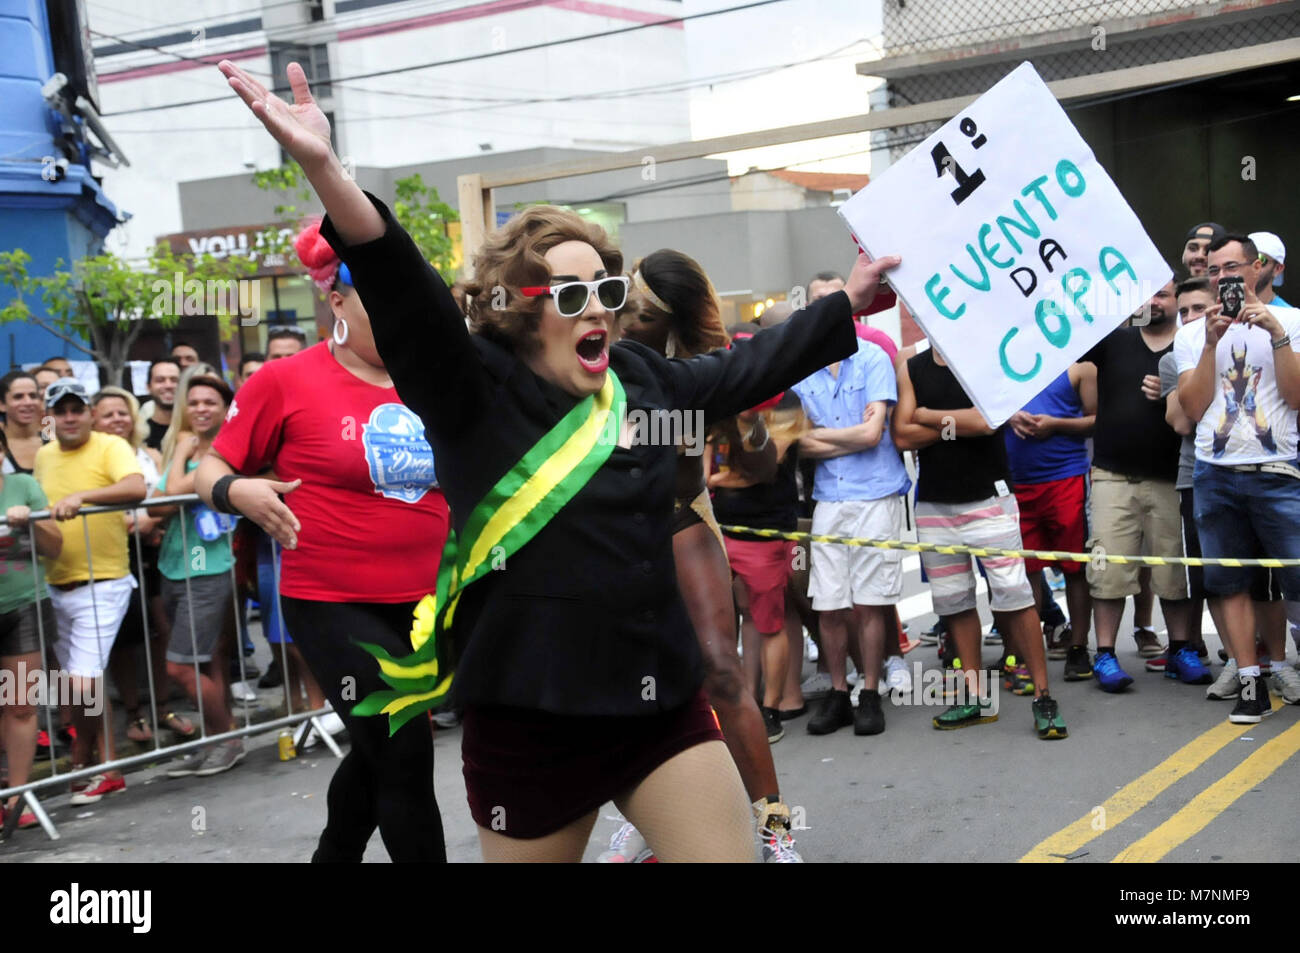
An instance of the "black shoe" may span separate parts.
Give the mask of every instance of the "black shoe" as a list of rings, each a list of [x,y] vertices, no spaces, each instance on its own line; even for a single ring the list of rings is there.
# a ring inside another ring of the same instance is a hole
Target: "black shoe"
[[[864,689],[860,692],[858,704],[854,719],[854,735],[876,735],[882,733],[885,729],[885,718],[882,708],[880,696],[878,690],[868,690]]]
[[[816,712],[810,719],[807,729],[810,734],[819,735],[828,734],[853,723],[855,717],[848,690],[840,691],[832,689],[821,702]]]
[[[799,718],[808,713],[808,706],[805,704],[799,708],[787,710],[779,710],[779,716],[782,721],[787,721]]]
[[[769,744],[773,744],[781,740],[784,735],[784,728],[781,721],[780,713],[776,708],[762,707],[761,712],[766,731]]]
[[[1065,681],[1078,681],[1091,679],[1093,669],[1087,646],[1071,646],[1067,651],[1063,676]]]
[[[262,675],[257,684],[258,688],[267,689],[280,687],[284,681],[279,658],[278,656],[272,658],[266,672]]]
[[[1271,714],[1271,701],[1266,681],[1263,677],[1249,676],[1240,676],[1241,688],[1238,700],[1229,717],[1229,722],[1237,724],[1252,724],[1259,723],[1264,715]]]

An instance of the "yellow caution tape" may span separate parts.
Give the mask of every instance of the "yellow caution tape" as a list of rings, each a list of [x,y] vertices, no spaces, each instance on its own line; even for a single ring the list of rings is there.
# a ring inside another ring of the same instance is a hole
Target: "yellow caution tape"
[[[723,532],[766,538],[805,541],[863,547],[986,557],[1033,558],[1044,561],[1092,563],[1102,566],[1108,563],[1159,566],[1171,565],[1198,566],[1218,565],[1241,568],[1247,567],[1279,568],[1300,566],[1300,559],[1250,558],[1215,558],[1113,555],[1099,547],[1091,553],[1007,549],[912,542],[898,540],[859,538],[773,530],[730,525],[721,525]]]

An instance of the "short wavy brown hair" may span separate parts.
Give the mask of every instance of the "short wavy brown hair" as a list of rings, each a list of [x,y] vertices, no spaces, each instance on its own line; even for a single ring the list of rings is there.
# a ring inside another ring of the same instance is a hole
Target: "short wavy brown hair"
[[[538,347],[537,337],[544,299],[523,297],[518,290],[523,287],[549,284],[551,271],[543,256],[551,249],[567,240],[585,242],[594,248],[610,276],[622,275],[623,255],[602,228],[585,220],[573,212],[556,206],[538,205],[525,209],[489,235],[482,249],[474,258],[474,277],[463,284],[472,331],[494,340],[519,354],[526,354]]]

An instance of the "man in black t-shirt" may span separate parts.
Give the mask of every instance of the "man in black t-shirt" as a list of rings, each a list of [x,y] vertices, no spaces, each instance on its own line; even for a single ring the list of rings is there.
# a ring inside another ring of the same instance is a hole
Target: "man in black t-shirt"
[[[1115,644],[1127,597],[1139,593],[1138,565],[1106,562],[1103,554],[1183,556],[1179,499],[1175,484],[1181,437],[1165,422],[1165,407],[1160,398],[1159,361],[1172,348],[1177,326],[1174,316],[1176,307],[1172,281],[1158,291],[1149,304],[1149,319],[1145,325],[1121,327],[1106,337],[1080,359],[1098,367],[1098,401],[1094,439],[1091,506],[1093,536],[1089,548],[1101,547],[1087,571],[1093,601],[1097,651],[1094,673],[1102,690],[1119,693],[1132,682],[1115,657]],[[1152,566],[1151,585],[1160,602],[1172,645],[1185,643],[1189,637],[1192,608],[1184,566]],[[1193,674],[1192,682],[1201,683],[1202,676]]]
[[[901,450],[920,451],[915,516],[919,542],[1009,550],[1022,549],[1019,515],[1002,434],[987,424],[940,355],[931,347],[898,365],[898,400],[892,423],[893,442]],[[932,720],[935,727],[944,730],[997,721],[997,706],[987,690],[981,692],[980,630],[975,578],[969,554],[922,552],[922,563],[930,582],[934,609],[955,643],[965,683],[958,685],[956,703]],[[1034,596],[1021,557],[979,557],[988,581],[991,608],[1005,621],[1004,637],[1027,664],[1035,696],[1032,707],[1036,733],[1043,739],[1065,738],[1068,732],[1057,703],[1049,694],[1045,649]]]
[[[149,393],[152,399],[141,411],[146,414],[149,431],[144,441],[145,446],[161,451],[162,441],[170,425],[174,401],[179,383],[180,365],[169,357],[152,362],[147,377]]]

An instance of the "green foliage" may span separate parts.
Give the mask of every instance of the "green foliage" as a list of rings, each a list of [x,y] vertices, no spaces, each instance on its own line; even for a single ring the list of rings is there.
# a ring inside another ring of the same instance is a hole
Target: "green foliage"
[[[247,258],[177,255],[165,244],[158,244],[143,267],[135,266],[110,252],[78,259],[69,269],[61,259],[50,276],[29,275],[30,255],[21,248],[0,252],[0,284],[13,290],[13,299],[0,310],[0,323],[25,320],[54,334],[97,362],[109,381],[119,380],[131,347],[147,319],[157,319],[165,327],[173,327],[184,314],[233,314],[239,303],[239,290],[235,282],[255,271],[255,263]],[[28,302],[39,299],[44,305],[44,314],[36,314]]]
[[[453,243],[447,232],[446,223],[460,220],[457,212],[450,206],[440,200],[436,189],[424,184],[420,175],[416,174],[395,181],[395,201],[393,207],[394,216],[410,235],[426,259],[444,276],[449,275],[452,269]]]
[[[440,200],[437,189],[424,184],[421,175],[417,173],[395,181],[395,200],[391,209],[396,219],[408,232],[426,259],[445,276],[451,273],[454,254],[453,242],[447,231],[447,223],[458,221],[459,217],[455,209]],[[304,172],[295,162],[254,174],[253,182],[259,189],[281,193],[285,201],[274,206],[278,221],[295,221],[304,217],[298,204],[288,203],[289,198],[304,202],[312,201],[312,193]],[[283,241],[274,227],[270,225],[263,234],[267,249],[280,254],[292,253],[291,243]]]

